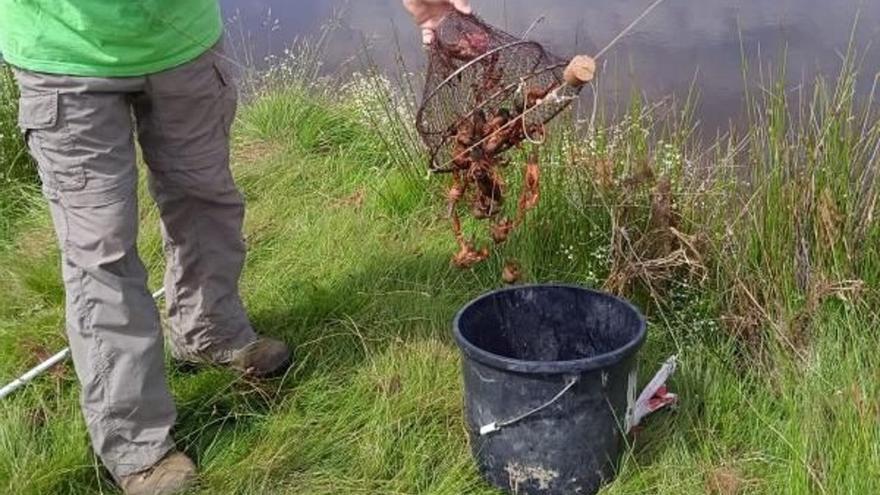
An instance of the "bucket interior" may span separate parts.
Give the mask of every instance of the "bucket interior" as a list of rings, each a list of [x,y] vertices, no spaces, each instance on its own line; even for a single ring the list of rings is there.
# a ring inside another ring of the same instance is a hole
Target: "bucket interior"
[[[458,319],[458,329],[460,336],[479,350],[509,359],[536,362],[583,360],[620,350],[644,337],[644,320],[638,311],[629,304],[610,295],[570,286],[525,286],[491,293],[479,298],[462,311]]]

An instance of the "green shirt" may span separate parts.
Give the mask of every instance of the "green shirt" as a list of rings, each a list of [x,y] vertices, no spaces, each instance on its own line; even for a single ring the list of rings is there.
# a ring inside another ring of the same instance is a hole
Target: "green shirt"
[[[165,70],[193,60],[213,46],[221,37],[223,29],[218,0],[0,0],[0,52],[8,63],[29,71],[79,76],[111,77],[140,76]]]

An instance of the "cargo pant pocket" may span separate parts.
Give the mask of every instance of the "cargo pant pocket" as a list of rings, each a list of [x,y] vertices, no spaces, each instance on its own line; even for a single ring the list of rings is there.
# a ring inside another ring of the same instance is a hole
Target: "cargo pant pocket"
[[[214,53],[213,68],[215,73],[220,87],[220,108],[222,125],[226,137],[230,136],[232,127],[237,110],[238,94],[238,90],[233,72],[230,68],[230,62],[225,59],[225,55],[222,52]]]
[[[27,95],[23,95],[20,100],[18,123],[30,151],[37,164],[41,180],[46,189],[61,191],[81,191],[86,185],[86,175],[82,163],[71,159],[72,142],[69,131],[59,115],[60,99],[58,92],[50,92]]]

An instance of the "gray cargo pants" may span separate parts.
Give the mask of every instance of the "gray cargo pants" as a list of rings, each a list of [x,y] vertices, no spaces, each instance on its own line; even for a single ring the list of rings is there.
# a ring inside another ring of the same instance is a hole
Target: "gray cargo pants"
[[[71,77],[16,71],[21,90],[20,125],[36,161],[62,253],[62,270],[66,294],[66,326],[76,372],[82,387],[82,408],[95,451],[117,479],[150,467],[174,447],[170,432],[177,415],[164,373],[163,342],[158,312],[147,286],[147,274],[137,251],[138,213],[135,132],[149,170],[150,191],[160,210],[167,262],[165,284],[173,352],[224,361],[232,351],[256,340],[238,294],[238,281],[246,252],[241,234],[244,206],[229,169],[229,131],[235,114],[237,94],[218,46],[182,67],[144,77],[118,78]]]

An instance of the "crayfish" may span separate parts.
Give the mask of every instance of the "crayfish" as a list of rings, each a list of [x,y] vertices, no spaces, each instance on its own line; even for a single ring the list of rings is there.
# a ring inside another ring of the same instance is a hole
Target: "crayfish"
[[[526,218],[528,211],[536,207],[540,198],[540,169],[536,150],[531,153],[523,167],[522,189],[515,206],[516,214],[505,214],[508,185],[503,173],[509,164],[503,155],[511,149],[521,147],[525,141],[538,146],[545,140],[545,124],[567,106],[586,83],[594,78],[596,62],[587,55],[576,56],[563,68],[563,60],[549,53],[536,43],[521,39],[494,28],[472,15],[451,13],[439,26],[433,43],[424,99],[417,115],[417,126],[420,134],[431,149],[431,163],[433,171],[451,173],[452,183],[447,194],[446,205],[458,249],[451,262],[458,267],[468,268],[490,257],[488,242],[482,246],[463,234],[461,212],[468,212],[474,219],[487,222],[490,239],[496,246],[505,243]],[[502,279],[512,284],[522,276],[516,261],[507,261]],[[437,160],[447,154],[451,154],[448,160]]]
[[[453,264],[461,268],[468,268],[488,258],[489,248],[475,248],[475,241],[464,238],[458,206],[464,202],[470,205],[470,213],[477,220],[492,220],[489,230],[494,244],[503,244],[515,229],[524,222],[527,212],[538,205],[540,184],[540,171],[536,152],[532,153],[524,168],[523,188],[519,199],[515,218],[499,217],[504,206],[507,187],[500,170],[507,164],[500,155],[505,151],[520,145],[525,138],[522,122],[523,116],[522,109],[514,113],[504,107],[486,112],[479,108],[448,133],[454,138],[452,143],[453,157],[452,184],[447,194],[447,212],[451,221],[455,238],[460,248],[453,258]],[[529,132],[543,132],[543,126],[528,126]],[[507,270],[505,279],[519,279],[509,275],[516,270]]]

